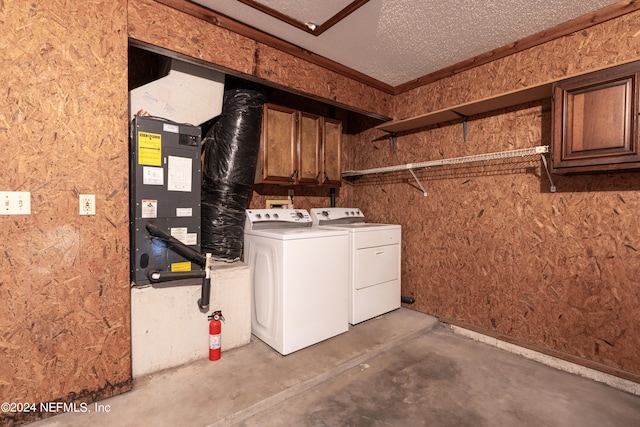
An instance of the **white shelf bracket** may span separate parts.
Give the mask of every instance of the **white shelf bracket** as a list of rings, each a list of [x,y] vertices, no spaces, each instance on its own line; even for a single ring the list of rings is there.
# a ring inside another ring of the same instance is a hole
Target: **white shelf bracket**
[[[410,172],[414,178],[420,188],[423,192],[423,194],[425,197],[429,194],[427,192],[415,174],[412,169],[409,169]]]
[[[550,183],[550,192],[555,193],[556,191],[556,187],[552,178],[551,175],[546,158],[544,154],[541,154],[541,158],[546,172]]]
[[[393,153],[396,153],[397,143],[397,134],[394,132],[390,132],[389,135],[390,145]]]

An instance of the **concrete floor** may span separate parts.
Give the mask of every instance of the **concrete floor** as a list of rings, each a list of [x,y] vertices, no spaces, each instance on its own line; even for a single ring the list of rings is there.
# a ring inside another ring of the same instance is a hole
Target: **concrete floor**
[[[137,380],[131,392],[98,402],[107,412],[96,412],[94,404],[89,405],[90,413],[67,413],[30,424],[31,427],[92,426],[363,426],[629,426],[640,426],[640,397],[579,376],[559,370],[456,334],[432,317],[404,308],[350,328],[349,332],[284,357],[255,338],[248,345],[223,353],[220,361],[202,360]]]

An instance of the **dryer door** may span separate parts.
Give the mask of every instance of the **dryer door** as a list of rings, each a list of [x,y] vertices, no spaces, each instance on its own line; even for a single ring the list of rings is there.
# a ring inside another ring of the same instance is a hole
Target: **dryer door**
[[[361,289],[390,281],[397,280],[399,276],[398,262],[399,256],[399,244],[388,245],[357,249],[356,253],[355,280],[355,285],[356,289]]]

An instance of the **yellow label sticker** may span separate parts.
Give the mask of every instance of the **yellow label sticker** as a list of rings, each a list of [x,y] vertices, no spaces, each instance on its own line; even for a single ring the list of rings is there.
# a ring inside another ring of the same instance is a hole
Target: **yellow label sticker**
[[[138,164],[143,165],[158,166],[162,166],[161,134],[138,131]]]
[[[191,271],[191,262],[185,261],[186,262],[172,263],[171,266],[171,270],[172,272],[185,271]]]

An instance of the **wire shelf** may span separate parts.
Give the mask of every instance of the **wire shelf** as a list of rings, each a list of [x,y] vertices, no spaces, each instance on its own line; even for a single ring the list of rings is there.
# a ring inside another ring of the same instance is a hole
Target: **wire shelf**
[[[519,157],[523,157],[544,154],[549,152],[549,146],[536,146],[536,147],[498,152],[443,159],[414,163],[360,170],[343,171],[342,177],[350,177],[374,174],[388,173],[408,170],[410,171],[438,166],[469,163]]]
[[[523,157],[540,155],[541,157],[551,185],[550,191],[555,192],[556,188],[550,173],[544,153],[549,153],[549,146],[537,146],[529,148],[489,153],[467,156],[429,161],[393,166],[343,172],[341,177],[354,177],[366,175],[389,173],[408,170],[416,181],[423,192],[424,196],[427,196],[427,192],[413,170],[415,170],[447,165],[455,165],[476,162],[488,161],[502,159]]]

